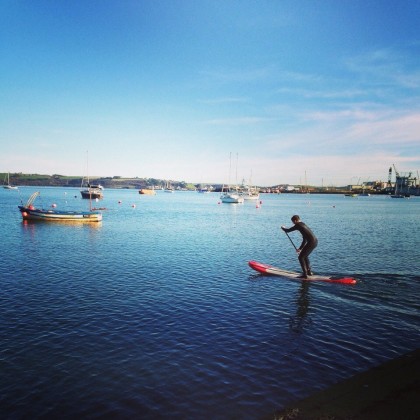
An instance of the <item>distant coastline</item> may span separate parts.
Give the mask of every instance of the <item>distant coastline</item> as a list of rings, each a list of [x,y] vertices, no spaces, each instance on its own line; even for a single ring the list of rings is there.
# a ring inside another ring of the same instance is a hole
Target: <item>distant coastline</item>
[[[352,193],[356,194],[364,192],[372,195],[393,193],[393,187],[387,186],[382,182],[378,182],[367,187],[360,185],[332,186],[320,186],[280,184],[271,186],[255,186],[262,193],[268,193],[281,194],[285,193],[302,194],[345,194]],[[180,190],[193,191],[204,185],[212,187],[212,191],[216,192],[220,192],[222,188],[222,184],[200,183],[190,183],[183,181],[157,179],[155,178],[128,178],[117,176],[112,177],[90,177],[91,182],[100,184],[107,189],[127,189],[162,188],[169,182],[175,189]],[[19,186],[71,187],[81,188],[83,180],[83,176],[68,176],[56,174],[51,175],[37,174],[10,173],[10,184]],[[420,196],[420,187],[418,186],[411,191],[411,195]],[[4,178],[8,174],[2,173],[0,177]]]

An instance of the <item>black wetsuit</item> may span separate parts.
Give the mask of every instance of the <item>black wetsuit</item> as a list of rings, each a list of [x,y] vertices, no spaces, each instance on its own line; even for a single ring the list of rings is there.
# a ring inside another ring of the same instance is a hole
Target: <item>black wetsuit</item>
[[[316,237],[309,227],[303,222],[300,221],[292,227],[282,229],[286,232],[291,232],[297,230],[301,233],[302,237],[302,242],[300,246],[300,252],[298,257],[304,276],[311,275],[311,269],[309,259],[308,257],[311,253],[316,247],[318,243],[318,241]]]

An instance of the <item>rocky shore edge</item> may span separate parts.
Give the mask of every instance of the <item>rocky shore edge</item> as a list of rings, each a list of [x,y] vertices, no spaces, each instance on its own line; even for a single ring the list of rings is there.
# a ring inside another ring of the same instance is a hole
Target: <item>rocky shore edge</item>
[[[420,419],[420,348],[402,356],[384,363],[367,371],[359,373],[348,379],[334,385],[325,390],[321,391],[291,405],[285,409],[278,412],[272,417],[276,420],[342,420],[346,419],[359,420],[393,420],[400,419],[409,420]]]

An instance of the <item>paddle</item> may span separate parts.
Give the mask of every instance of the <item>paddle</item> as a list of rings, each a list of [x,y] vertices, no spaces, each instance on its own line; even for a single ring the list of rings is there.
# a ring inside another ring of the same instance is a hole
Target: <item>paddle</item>
[[[292,244],[296,251],[297,253],[298,251],[298,250],[294,243],[290,237],[287,232],[282,229],[285,233]]]

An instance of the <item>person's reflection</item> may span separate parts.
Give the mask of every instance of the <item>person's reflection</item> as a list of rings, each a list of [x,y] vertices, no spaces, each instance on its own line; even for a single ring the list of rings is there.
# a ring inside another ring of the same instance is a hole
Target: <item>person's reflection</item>
[[[309,281],[302,281],[296,300],[297,307],[295,315],[290,317],[289,325],[290,329],[294,332],[298,333],[302,333],[305,327],[311,323],[311,321],[308,317],[308,311],[310,302],[309,289]]]

